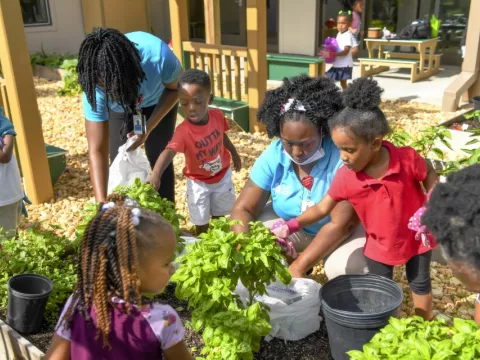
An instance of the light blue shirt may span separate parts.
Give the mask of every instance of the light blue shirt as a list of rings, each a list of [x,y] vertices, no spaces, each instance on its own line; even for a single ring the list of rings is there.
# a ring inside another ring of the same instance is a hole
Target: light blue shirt
[[[146,76],[140,87],[139,92],[143,97],[141,106],[145,108],[156,105],[165,89],[165,85],[176,80],[181,69],[180,62],[166,43],[154,35],[144,32],[134,32],[126,34],[126,37],[135,44],[140,53],[141,65]],[[86,94],[83,93],[82,99],[84,110],[85,118],[91,121],[98,122],[107,121],[109,117],[108,112],[108,108],[116,112],[122,112],[124,111],[120,104],[109,102],[107,107],[105,103],[105,93],[101,88],[97,86],[96,93],[96,100],[97,110],[95,113],[87,100]]]
[[[324,136],[322,145],[325,155],[315,165],[312,170],[310,175],[315,179],[310,193],[302,184],[298,178],[295,172],[291,161],[284,152],[283,146],[280,140],[273,141],[270,145],[261,155],[254,164],[250,174],[250,179],[258,186],[267,191],[271,192],[273,209],[278,216],[285,220],[289,220],[300,215],[301,213],[302,200],[318,203],[328,191],[331,183],[337,171],[342,165],[339,152],[335,145],[329,136]],[[302,229],[311,236],[317,234],[321,227],[330,221],[330,217],[326,217],[321,221]]]

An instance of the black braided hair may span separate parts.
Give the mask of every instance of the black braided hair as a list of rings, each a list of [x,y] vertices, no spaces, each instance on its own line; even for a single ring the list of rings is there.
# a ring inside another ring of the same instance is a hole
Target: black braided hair
[[[384,113],[380,110],[381,96],[383,89],[379,87],[377,82],[371,78],[360,78],[353,81],[343,93],[343,101],[345,108],[338,114],[329,120],[330,131],[336,128],[342,128],[367,141],[372,141],[375,137],[387,135],[390,131],[389,125]]]
[[[178,87],[180,87],[184,84],[195,84],[199,85],[210,92],[211,90],[211,83],[209,75],[205,72],[198,69],[188,69],[179,76],[178,83]]]
[[[106,28],[95,28],[83,41],[80,48],[79,53],[77,69],[79,82],[86,95],[88,101],[95,112],[97,108],[96,97],[96,85],[101,84],[105,91],[105,104],[107,105],[109,99],[117,102],[124,108],[125,112],[133,113],[137,104],[139,86],[145,80],[146,76],[141,66],[141,61],[139,52],[135,45],[126,36],[116,29]]]
[[[331,79],[325,77],[313,78],[306,75],[301,75],[290,79],[285,78],[282,86],[276,89],[272,90],[266,92],[265,97],[258,111],[257,116],[258,120],[265,124],[268,136],[271,138],[280,136],[280,129],[284,121],[292,121],[307,120],[320,129],[328,130],[327,121],[339,111],[343,108],[340,90]],[[282,108],[291,98],[295,99],[294,103],[284,114]],[[297,101],[304,105],[306,112],[295,110],[296,103]]]
[[[440,183],[435,187],[427,204],[427,209],[422,217],[421,221],[435,237],[437,242],[441,245],[447,258],[457,262],[465,262],[480,272],[480,164],[476,164],[449,174],[445,183]]]

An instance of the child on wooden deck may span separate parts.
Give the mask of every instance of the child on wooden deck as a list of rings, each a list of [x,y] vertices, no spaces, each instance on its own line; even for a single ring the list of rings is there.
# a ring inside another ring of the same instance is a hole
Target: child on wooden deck
[[[347,107],[329,121],[332,139],[339,149],[344,166],[339,169],[326,196],[317,204],[312,206],[297,218],[279,225],[273,232],[281,238],[285,238],[307,225],[318,221],[329,214],[338,202],[346,200],[352,204],[365,228],[367,235],[364,251],[370,273],[393,279],[393,266],[406,264],[406,273],[412,293],[416,314],[429,321],[432,316],[432,299],[430,273],[432,249],[435,245],[433,238],[428,241],[417,241],[415,232],[408,228],[409,221],[416,211],[424,205],[426,199],[424,189],[428,191],[433,188],[438,179],[436,172],[412,147],[397,147],[384,140],[390,129],[384,114],[379,108],[381,89],[377,86],[377,82],[369,78],[361,78],[354,81],[344,93],[344,105]]]
[[[321,55],[325,58],[334,56],[335,58],[331,68],[327,71],[326,76],[335,81],[340,81],[341,87],[346,90],[348,80],[352,79],[353,63],[353,59],[351,54],[351,50],[356,42],[355,41],[352,34],[349,30],[351,23],[351,11],[340,11],[340,12],[337,18],[337,25],[338,33],[336,39],[338,44],[339,50],[338,52],[329,54],[328,56],[321,51]]]

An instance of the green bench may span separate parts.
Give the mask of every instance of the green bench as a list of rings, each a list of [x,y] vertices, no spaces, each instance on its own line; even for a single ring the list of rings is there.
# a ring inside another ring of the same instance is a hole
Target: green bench
[[[52,185],[54,186],[66,168],[66,157],[67,151],[63,149],[47,144],[45,144],[46,151],[49,168]],[[18,151],[15,151],[21,177],[23,177],[23,173],[20,159],[18,156]]]
[[[268,74],[267,79],[281,81],[286,77],[294,77],[303,74],[307,74],[312,77],[324,76],[325,70],[325,66],[324,59],[319,57],[294,55],[278,54],[267,54],[267,62]]]
[[[417,80],[418,68],[420,61],[416,59],[394,58],[359,58],[360,64],[360,73],[362,77],[371,76],[389,70],[390,66],[410,69],[411,73],[411,77],[410,78],[412,83]]]
[[[218,109],[222,111],[226,116],[230,118],[241,127],[244,131],[249,132],[249,110],[248,103],[243,101],[228,99],[219,97],[215,97],[213,103],[208,107]]]
[[[241,127],[244,131],[249,132],[249,112],[248,103],[243,101],[229,99],[218,97],[214,97],[213,103],[208,106],[211,108],[218,109],[222,111],[224,115],[230,118]],[[186,117],[180,106],[178,112],[182,117]]]

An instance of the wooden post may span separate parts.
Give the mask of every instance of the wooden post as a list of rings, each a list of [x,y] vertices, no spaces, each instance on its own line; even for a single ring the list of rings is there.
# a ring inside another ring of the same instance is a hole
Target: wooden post
[[[82,0],[81,4],[82,8],[84,27],[86,33],[90,33],[95,27],[104,27],[105,25],[104,7],[103,6],[101,0]]]
[[[205,29],[206,43],[220,45],[221,43],[221,31],[220,8],[220,0],[204,0]]]
[[[37,204],[48,201],[53,198],[53,191],[49,168],[43,136],[40,115],[37,103],[30,58],[27,46],[19,1],[0,0],[0,60],[6,84],[9,104],[13,122],[18,135],[16,139],[18,146],[26,188],[28,196],[33,203]]]
[[[189,40],[189,28],[188,21],[187,0],[169,0],[171,31],[173,47],[173,50],[178,59],[182,62],[182,65],[184,65],[183,57],[182,42]]]
[[[462,64],[462,71],[448,87],[444,91],[442,102],[442,110],[446,112],[452,112],[458,110],[459,101],[460,97],[468,91],[469,98],[480,94],[480,80],[479,76],[480,64],[480,40],[479,36],[480,30],[480,23],[477,18],[480,11],[480,1],[471,1],[468,21],[466,43],[466,51],[464,60]]]
[[[248,86],[249,118],[249,124],[250,132],[259,131],[264,131],[264,127],[257,121],[257,112],[260,105],[263,100],[266,91],[267,79],[267,36],[266,25],[267,21],[266,12],[266,0],[247,0],[247,39],[248,61]]]

